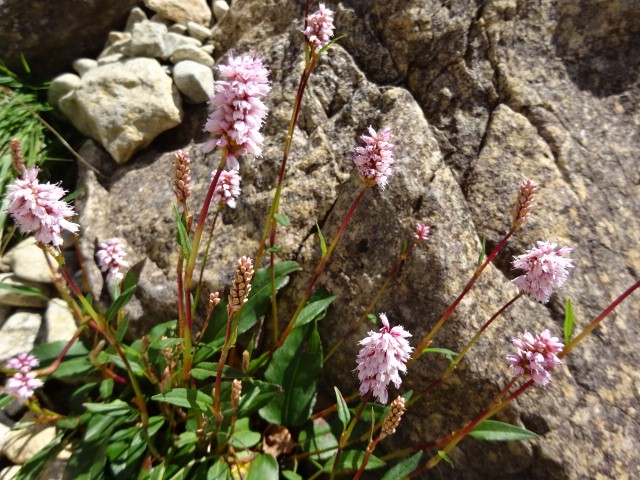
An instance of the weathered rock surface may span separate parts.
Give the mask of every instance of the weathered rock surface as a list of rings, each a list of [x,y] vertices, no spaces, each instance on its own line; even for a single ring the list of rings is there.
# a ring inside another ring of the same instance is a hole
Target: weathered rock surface
[[[42,323],[42,317],[39,313],[31,311],[18,310],[9,317],[4,323],[0,329],[0,335],[3,340],[3,347],[0,353],[0,364],[17,354],[31,351],[35,345]]]
[[[400,279],[383,295],[376,309],[412,332],[414,346],[458,294],[474,270],[483,236],[490,250],[507,230],[518,183],[529,176],[542,185],[533,215],[486,272],[433,343],[458,351],[482,323],[515,294],[509,261],[538,239],[572,246],[576,266],[565,289],[544,306],[525,299],[516,303],[469,353],[451,380],[412,408],[386,447],[406,446],[438,439],[473,418],[500,390],[511,374],[503,357],[512,350],[508,338],[524,330],[540,332],[544,327],[561,337],[564,301],[573,299],[579,329],[636,280],[640,271],[640,194],[636,152],[640,149],[639,64],[633,53],[640,29],[640,12],[636,3],[584,0],[570,4],[548,0],[470,2],[402,2],[348,0],[337,6],[336,31],[348,36],[323,57],[310,82],[295,135],[281,204],[292,225],[279,231],[278,242],[286,256],[302,262],[305,273],[297,274],[284,292],[281,317],[286,320],[292,301],[305,287],[319,255],[314,225],[317,220],[327,238],[333,236],[361,185],[349,158],[358,138],[368,125],[391,128],[397,136],[397,171],[386,190],[367,191],[319,284],[339,297],[322,323],[323,342],[327,350],[344,336],[372,299],[419,220],[434,226],[432,239],[404,265]],[[636,445],[640,432],[637,420],[640,358],[633,340],[640,335],[638,296],[630,298],[556,369],[551,387],[532,391],[505,410],[498,419],[518,424],[544,435],[541,440],[522,443],[481,443],[468,438],[450,453],[456,468],[439,466],[427,478],[573,479],[592,478],[633,478],[640,475]],[[131,246],[130,262],[146,258],[138,299],[143,309],[138,321],[174,318],[175,249],[171,191],[173,151],[191,149],[195,197],[193,205],[199,206],[218,155],[202,156],[204,109],[194,107],[173,136],[155,150],[146,150],[107,181],[84,169],[80,180],[87,193],[79,208],[83,226],[82,251],[90,259],[95,240],[119,235]],[[227,287],[235,258],[255,251],[274,187],[283,141],[303,58],[299,50],[302,9],[294,1],[279,9],[258,0],[234,3],[222,22],[212,29],[216,52],[255,50],[272,66],[271,112],[264,129],[266,140],[262,159],[242,161],[243,191],[237,210],[224,212],[216,228],[217,245],[205,276],[207,291]],[[358,387],[351,369],[365,325],[327,363],[326,378],[346,393]],[[412,367],[402,390],[423,388],[447,367],[446,359],[426,355]]]
[[[62,111],[82,133],[99,141],[117,163],[124,163],[138,150],[147,146],[156,136],[180,123],[182,116],[181,100],[177,90],[158,62],[154,59],[140,58],[134,58],[111,64],[102,65],[87,72],[82,79],[81,86],[60,100],[59,106]]]
[[[24,281],[20,279],[13,273],[2,273],[0,276],[0,283],[7,285],[9,288],[4,288],[0,289],[0,304],[5,305],[23,307],[43,307],[46,303],[46,299],[36,295],[32,295],[24,293],[23,289],[37,289],[42,293],[46,295],[49,290],[46,284]]]
[[[50,425],[40,425],[35,423],[25,428],[18,430],[11,430],[6,437],[2,453],[15,464],[22,465],[36,454],[55,438],[56,430],[54,426]],[[26,413],[20,422],[32,422],[36,419],[30,413]]]
[[[20,55],[24,54],[32,71],[38,75],[54,75],[67,69],[76,58],[96,54],[102,47],[108,32],[124,24],[130,9],[139,2],[135,0],[114,0],[104,3],[91,0],[62,0],[51,2],[45,0],[25,2],[20,0],[5,0],[0,3],[0,56],[14,71],[23,72]]]
[[[77,327],[72,313],[64,300],[57,298],[49,301],[44,317],[46,328],[46,342],[65,341],[70,340],[76,331]]]
[[[4,254],[3,261],[10,265],[12,272],[21,280],[29,282],[52,283],[52,277],[50,265],[56,265],[55,259],[44,252],[41,248],[37,246],[34,237],[29,237]]]
[[[202,103],[207,101],[214,93],[214,82],[212,70],[199,63],[189,60],[177,62],[173,69],[173,78],[176,85],[180,91],[190,103]]]

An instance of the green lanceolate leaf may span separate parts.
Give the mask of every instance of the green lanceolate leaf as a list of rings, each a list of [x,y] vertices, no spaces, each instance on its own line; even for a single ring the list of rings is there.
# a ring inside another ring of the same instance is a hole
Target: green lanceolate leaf
[[[438,450],[438,455],[453,468],[454,466],[453,462],[452,460],[444,450]]]
[[[335,469],[335,475],[341,475],[356,472],[361,466],[365,453],[364,451],[352,450],[349,450],[342,452]],[[371,470],[379,468],[385,465],[385,462],[372,454],[364,470]],[[335,454],[323,465],[323,471],[327,473],[331,472],[334,466],[335,458]]]
[[[258,380],[248,379],[243,380],[242,394],[238,408],[238,417],[248,416],[256,412],[267,404],[278,395],[282,393],[279,385]]]
[[[208,469],[207,474],[206,480],[227,480],[231,476],[228,464],[222,460],[218,460]]]
[[[0,289],[7,290],[16,293],[27,296],[32,296],[40,298],[44,300],[50,300],[46,295],[45,296],[39,288],[30,286],[4,283],[0,283]]]
[[[483,262],[486,257],[486,244],[487,238],[483,237],[481,249],[477,261],[477,265],[480,266]]]
[[[122,284],[122,289],[125,291],[131,287],[137,285],[142,271],[146,262],[146,257],[132,266],[131,266],[124,278]]]
[[[268,454],[260,454],[252,461],[246,480],[262,480],[279,479],[279,469],[278,464],[275,458]]]
[[[423,452],[419,452],[414,455],[402,461],[395,465],[387,471],[381,480],[394,480],[406,478],[407,475],[412,472],[418,467],[420,460],[423,456]]]
[[[278,223],[284,227],[289,227],[291,223],[289,218],[285,214],[275,213],[274,218]]]
[[[185,259],[188,262],[191,252],[191,241],[187,232],[186,220],[183,214],[179,212],[177,206],[174,206],[174,210],[177,228],[177,240],[179,244],[182,249]]]
[[[197,390],[181,388],[177,388],[165,393],[153,395],[152,400],[171,404],[185,408],[194,408],[203,411],[205,411],[211,408],[213,404],[213,398],[203,392]]]
[[[121,293],[114,301],[112,305],[108,309],[105,315],[107,322],[113,321],[117,315],[120,310],[129,302],[131,298],[135,293],[137,287],[134,285]]]
[[[565,344],[568,345],[570,344],[574,328],[574,314],[572,302],[570,298],[567,301],[565,311],[564,330]]]
[[[119,399],[113,401],[108,403],[85,403],[84,405],[89,412],[96,413],[100,413],[104,415],[115,416],[119,416],[125,414],[131,413],[132,409],[127,403]]]
[[[64,443],[62,443],[63,433],[60,433],[40,451],[30,459],[22,466],[14,480],[35,480],[40,477],[40,473],[47,463],[59,453],[64,448]]]
[[[262,417],[272,423],[290,426],[296,426],[305,422],[310,414],[315,401],[318,377],[322,364],[322,348],[320,338],[314,322],[303,326],[294,328],[281,347],[275,351],[265,373],[265,379],[282,386],[283,394],[275,398],[259,412]]]
[[[228,444],[238,449],[247,449],[252,447],[259,443],[262,437],[260,432],[251,431],[249,423],[249,418],[239,418],[236,423],[233,434],[229,439]]]
[[[281,472],[283,477],[287,480],[305,480],[302,476],[295,472],[290,470],[286,470]]]
[[[337,387],[334,387],[335,392],[336,396],[336,402],[337,406],[338,416],[343,425],[343,432],[345,431],[351,417],[348,407],[341,393]]]
[[[296,327],[304,325],[317,319],[323,318],[329,306],[338,296],[331,296],[318,300],[309,302],[301,311],[296,321]]]
[[[217,373],[217,363],[211,362],[201,362],[191,370],[191,376],[198,380],[203,380],[211,377],[215,377]],[[234,379],[247,377],[242,371],[224,364],[222,373],[223,379]]]
[[[493,420],[484,420],[477,425],[469,434],[472,437],[479,440],[490,441],[513,441],[535,439],[541,438],[539,435],[524,428],[519,427],[506,423]]]
[[[426,348],[422,351],[423,355],[425,353],[435,353],[443,355],[450,363],[454,363],[455,359],[454,358],[459,354],[451,350],[443,348]]]
[[[312,453],[310,459],[316,461],[326,460],[335,454],[339,444],[337,438],[340,434],[340,430],[332,431],[331,425],[324,418],[317,418],[312,421],[310,420],[304,424],[300,432],[299,437],[300,446],[304,452]]]
[[[327,253],[327,248],[325,240],[320,228],[319,224],[316,223],[317,230],[320,244],[321,250],[323,256]]]

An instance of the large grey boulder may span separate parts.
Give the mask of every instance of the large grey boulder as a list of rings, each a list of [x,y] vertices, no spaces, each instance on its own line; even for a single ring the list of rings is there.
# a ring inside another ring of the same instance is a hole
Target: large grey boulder
[[[529,176],[541,184],[535,210],[434,340],[434,346],[459,350],[489,316],[516,293],[509,261],[538,239],[572,246],[576,266],[566,287],[545,306],[523,299],[488,330],[447,383],[411,408],[396,435],[383,442],[390,449],[434,440],[463,425],[484,408],[511,376],[503,356],[511,352],[510,337],[524,330],[539,332],[546,327],[561,337],[564,303],[572,298],[579,330],[637,278],[640,271],[640,196],[636,153],[639,149],[638,64],[632,53],[640,16],[635,3],[582,0],[576,3],[516,1],[410,2],[350,0],[337,6],[336,31],[348,36],[324,55],[308,86],[294,138],[281,209],[291,220],[291,226],[278,232],[278,243],[286,257],[298,260],[304,268],[283,292],[280,317],[285,322],[296,299],[306,286],[320,254],[314,226],[318,221],[326,237],[334,235],[361,185],[349,157],[367,125],[391,128],[397,137],[397,170],[385,191],[368,191],[318,285],[339,296],[321,325],[325,352],[344,337],[381,285],[418,220],[434,225],[432,240],[414,253],[376,308],[411,331],[414,346],[458,294],[474,270],[483,236],[491,249],[507,230],[518,183]],[[640,378],[637,370],[640,299],[630,298],[555,371],[553,383],[545,390],[535,389],[505,410],[498,419],[525,426],[543,435],[542,440],[519,443],[481,443],[468,438],[450,453],[456,469],[444,464],[428,474],[428,478],[570,479],[635,477],[640,471],[636,445],[640,430],[635,419]],[[180,148],[191,150],[196,212],[219,154],[202,156],[204,109],[193,108],[162,153],[150,149],[106,180],[83,168],[80,180],[87,193],[78,208],[84,229],[81,245],[84,256],[93,256],[94,240],[120,236],[131,246],[130,261],[148,258],[140,283],[138,327],[141,331],[160,320],[175,318],[175,247],[171,189],[173,152]],[[271,111],[263,131],[266,138],[262,158],[242,161],[243,192],[236,210],[224,212],[216,228],[215,245],[205,277],[205,290],[223,290],[229,283],[235,258],[255,252],[273,192],[287,124],[303,60],[299,50],[302,9],[296,2],[278,9],[257,0],[234,3],[222,22],[214,27],[212,40],[217,52],[257,50],[272,67],[273,90],[267,99]],[[349,393],[358,387],[353,371],[359,340],[368,328],[363,325],[326,364],[325,385]],[[446,359],[428,355],[413,365],[402,390],[423,388],[447,367]]]
[[[182,118],[182,109],[180,96],[172,81],[157,60],[146,58],[134,58],[103,65],[86,72],[82,79],[80,87],[59,100],[59,108],[82,133],[99,141],[117,163],[124,163],[138,150],[147,146],[161,133],[178,125]]]

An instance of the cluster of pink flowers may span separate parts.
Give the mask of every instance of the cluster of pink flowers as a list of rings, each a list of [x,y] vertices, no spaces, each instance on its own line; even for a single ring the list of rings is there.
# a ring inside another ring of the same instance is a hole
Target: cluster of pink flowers
[[[227,168],[239,170],[238,157],[249,154],[260,156],[263,137],[259,131],[263,123],[268,110],[266,106],[260,99],[271,90],[267,69],[264,65],[262,59],[249,54],[238,57],[229,56],[227,65],[219,65],[220,76],[225,79],[216,82],[217,93],[210,99],[210,104],[216,108],[209,116],[203,130],[210,132],[212,138],[202,147],[205,153],[209,152],[218,147],[226,149],[227,159]]]
[[[563,351],[564,346],[557,337],[551,337],[549,330],[545,330],[539,335],[534,336],[527,331],[517,337],[513,337],[512,342],[517,350],[516,355],[509,355],[506,357],[514,371],[515,375],[525,375],[529,377],[537,384],[544,387],[550,382],[551,378],[550,370],[555,366],[563,363],[556,355]]]
[[[308,43],[315,49],[321,49],[329,43],[334,32],[333,16],[334,12],[321,3],[317,12],[316,12],[306,17],[306,27],[303,33],[304,33]]]
[[[237,200],[241,192],[240,184],[241,178],[237,170],[232,170],[228,171],[222,171],[215,188],[213,196],[213,203],[225,204],[231,208],[235,208],[237,204]]]
[[[45,384],[41,380],[37,378],[37,373],[30,371],[39,366],[39,362],[36,357],[30,354],[22,353],[12,358],[5,363],[6,370],[17,370],[17,372],[7,380],[5,387],[9,393],[17,397],[20,401],[24,401],[32,397],[36,389],[41,387]]]
[[[392,381],[397,389],[402,381],[399,372],[406,373],[406,363],[409,359],[413,349],[405,338],[412,336],[401,325],[391,328],[387,316],[383,313],[379,315],[384,327],[377,332],[369,331],[368,336],[359,342],[362,347],[356,359],[358,375],[360,383],[360,394],[363,396],[370,392],[384,405],[388,399],[387,385]]]
[[[370,125],[368,131],[371,136],[363,135],[360,138],[367,144],[363,147],[356,147],[353,161],[358,168],[360,174],[368,185],[374,185],[377,183],[383,190],[388,181],[388,177],[393,174],[393,166],[395,159],[395,146],[391,142],[393,139],[393,135],[389,129],[384,129],[377,133]]]
[[[419,223],[416,225],[414,237],[419,241],[424,241],[428,240],[430,233],[430,228],[429,226],[424,224]]]
[[[23,176],[7,187],[8,191],[7,198],[10,203],[7,211],[12,217],[15,223],[23,233],[35,232],[35,237],[37,241],[45,245],[51,244],[56,247],[62,244],[61,229],[74,233],[78,231],[79,226],[66,220],[75,214],[72,207],[61,199],[66,193],[61,187],[48,183],[41,184],[38,180],[38,168],[33,168],[24,172]]]
[[[96,255],[100,269],[107,274],[107,281],[116,283],[121,281],[125,277],[121,270],[128,267],[128,263],[123,259],[126,257],[126,252],[123,246],[117,239],[113,238],[99,244],[99,249],[96,253]]]
[[[568,276],[568,269],[573,267],[572,260],[566,257],[573,250],[567,246],[556,250],[557,244],[548,242],[538,241],[537,248],[528,249],[525,254],[515,257],[512,263],[514,268],[527,271],[526,273],[514,279],[513,283],[522,291],[541,303],[547,303],[554,289],[562,288]]]

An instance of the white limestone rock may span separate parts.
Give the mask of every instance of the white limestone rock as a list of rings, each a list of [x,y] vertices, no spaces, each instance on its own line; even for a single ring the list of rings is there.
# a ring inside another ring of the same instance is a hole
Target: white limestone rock
[[[47,95],[49,103],[57,108],[60,99],[80,86],[81,80],[79,76],[71,73],[65,73],[54,78],[51,82]]]
[[[210,68],[214,65],[214,61],[212,57],[200,48],[191,46],[183,47],[178,49],[171,55],[170,60],[172,63],[176,64],[182,61],[189,60],[199,63],[205,66]]]
[[[73,315],[66,302],[58,297],[49,301],[45,314],[46,338],[46,342],[67,341],[75,334],[77,327]]]
[[[3,451],[2,453],[10,460],[17,465],[21,465],[25,463],[42,450],[56,437],[56,428],[52,425],[46,425],[34,423],[24,429],[16,430],[12,430],[6,435]],[[21,417],[21,422],[33,422],[35,419],[30,412]]]
[[[188,47],[194,48],[198,48],[201,46],[201,42],[197,39],[180,34],[172,32],[168,32],[164,37],[164,46],[163,59],[169,59],[177,50]]]
[[[225,16],[229,9],[229,4],[224,0],[213,0],[212,5],[213,14],[215,18],[215,20],[219,22]]]
[[[162,23],[147,21],[134,24],[132,32],[132,39],[130,49],[130,56],[157,58],[166,59],[164,37],[168,31],[167,26]]]
[[[185,60],[177,63],[174,67],[173,72],[174,82],[180,91],[186,98],[188,102],[196,104],[207,102],[214,92],[214,83],[213,74],[211,69],[199,63],[189,60]]]
[[[212,34],[211,29],[195,22],[187,22],[187,29],[190,36],[204,42],[210,38]]]
[[[73,69],[77,72],[80,77],[89,70],[98,66],[98,62],[96,60],[88,58],[79,58],[73,62]]]
[[[114,160],[120,164],[127,162],[135,152],[147,146],[161,133],[178,125],[181,121],[183,113],[179,92],[156,59],[144,58],[131,58],[123,61],[100,66],[86,73],[80,87],[60,101],[60,108],[63,112],[82,133],[98,141],[111,155]]]
[[[211,11],[208,6],[206,0],[144,0],[145,6],[150,9],[166,18],[178,23],[186,24],[191,21],[204,25],[209,25],[211,21]]]
[[[12,480],[16,478],[21,467],[22,466],[16,465],[11,465],[13,466],[6,467],[0,471],[0,480]]]
[[[147,17],[145,13],[142,9],[138,7],[134,7],[131,11],[128,18],[126,23],[125,32],[132,32],[135,24],[142,22],[147,20]]]
[[[51,269],[47,260],[47,255],[52,265],[56,265],[55,259],[46,253],[40,248],[36,244],[34,237],[28,237],[4,255],[3,261],[10,265],[12,271],[20,280],[33,282],[46,283],[52,283],[52,278]]]
[[[0,291],[0,304],[10,306],[40,308],[45,306],[48,301],[44,298],[37,296],[25,294],[17,290],[11,290],[2,288]],[[48,293],[48,286],[45,284],[20,280],[14,273],[4,273],[0,275],[0,283],[13,287],[19,288],[27,288],[31,289],[36,288],[45,294]]]
[[[42,321],[42,315],[31,311],[22,310],[18,310],[6,320],[0,329],[0,337],[3,347],[0,351],[0,364],[20,353],[28,352],[32,350],[41,327]]]
[[[182,24],[176,23],[168,27],[168,31],[172,33],[176,33],[182,35],[183,35],[187,33],[187,26]]]

